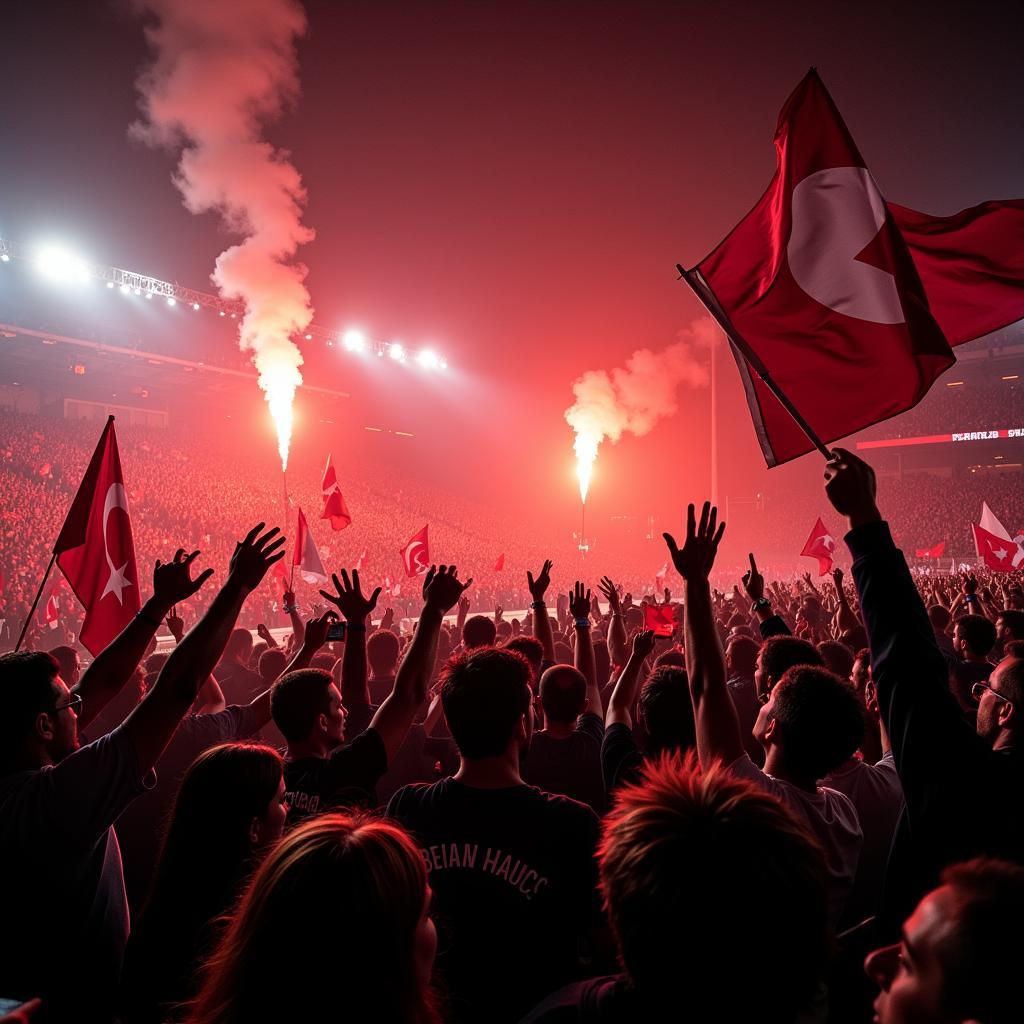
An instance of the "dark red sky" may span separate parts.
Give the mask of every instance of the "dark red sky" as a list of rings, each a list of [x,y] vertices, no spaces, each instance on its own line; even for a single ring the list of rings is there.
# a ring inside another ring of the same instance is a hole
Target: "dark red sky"
[[[673,265],[700,259],[753,203],[773,173],[772,135],[778,108],[809,65],[817,64],[887,198],[939,214],[1022,191],[1020,42],[1024,35],[1024,7],[1001,4],[639,3],[343,3],[307,2],[311,30],[299,48],[303,99],[269,134],[290,149],[310,191],[306,220],[319,237],[302,252],[320,325],[359,324],[381,337],[436,341],[459,371],[432,393],[437,453],[445,480],[463,467],[473,484],[518,504],[547,493],[551,512],[574,514],[570,431],[562,419],[574,377],[586,369],[619,365],[636,347],[666,345],[700,310],[674,276]],[[125,129],[135,115],[134,79],[146,56],[140,23],[126,3],[37,1],[3,6],[4,59],[0,113],[0,234],[16,239],[61,238],[97,259],[205,288],[213,260],[226,243],[213,217],[190,216],[169,181],[172,158],[129,142]],[[601,452],[592,500],[595,511],[666,512],[707,491],[707,393],[683,394],[680,412],[649,435]],[[731,365],[726,368],[724,491],[742,495],[764,485],[760,459]],[[811,458],[772,474],[773,485],[818,477],[821,465]],[[340,356],[332,386],[351,388],[359,379]]]

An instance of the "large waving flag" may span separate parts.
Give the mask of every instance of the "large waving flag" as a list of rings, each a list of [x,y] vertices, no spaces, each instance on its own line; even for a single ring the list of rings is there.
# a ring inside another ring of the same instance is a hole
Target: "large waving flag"
[[[126,492],[111,415],[107,422],[54,547],[56,562],[85,611],[80,641],[95,657],[125,628],[141,607],[139,582]]]
[[[762,377],[768,376],[825,443],[907,410],[920,400],[937,377],[954,362],[951,349],[933,317],[913,260],[876,184],[825,87],[813,68],[783,105],[776,132],[777,170],[770,186],[752,210],[696,269],[687,273],[687,280],[730,335],[762,450],[769,467],[783,463],[809,451],[814,445]]]
[[[305,582],[321,584],[326,582],[327,575],[323,565],[305,517],[300,506],[298,510],[296,539],[293,557],[293,567],[298,568],[301,577]]]
[[[412,536],[400,552],[407,576],[412,577],[419,575],[428,571],[430,564],[428,533],[429,523]]]
[[[351,524],[352,519],[339,486],[335,469],[332,464],[331,456],[329,454],[322,482],[322,492],[324,500],[324,507],[321,518],[330,520],[332,529],[336,531],[340,530]]]
[[[831,570],[836,546],[835,540],[823,522],[821,518],[818,518],[801,552],[801,556],[817,558],[819,563],[819,576],[823,576]]]
[[[1024,564],[1024,537],[1013,538],[987,504],[983,502],[981,521],[978,527],[973,527],[976,550],[979,557],[986,557],[986,551],[991,550],[981,538],[990,537],[1001,541],[1009,548],[1011,557],[1009,568],[1017,568]],[[1002,567],[1001,560],[996,559],[1000,567]]]
[[[976,547],[981,558],[988,569],[996,571],[1011,571],[1016,568],[1020,560],[1024,556],[1017,544],[1012,541],[991,533],[976,524],[972,524],[972,530]]]

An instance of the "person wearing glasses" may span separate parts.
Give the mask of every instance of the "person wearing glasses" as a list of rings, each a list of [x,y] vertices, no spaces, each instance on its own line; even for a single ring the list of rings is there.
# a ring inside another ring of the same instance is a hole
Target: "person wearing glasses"
[[[978,703],[974,728],[969,725],[948,686],[947,662],[936,643],[932,626],[903,556],[877,506],[875,476],[870,466],[844,449],[836,449],[825,470],[825,491],[832,504],[848,521],[847,544],[854,558],[852,569],[872,653],[871,675],[906,801],[889,858],[878,927],[882,939],[892,939],[920,899],[939,884],[941,871],[949,864],[979,856],[1000,857],[1020,863],[1024,860],[1024,658],[1005,658],[974,693]]]
[[[0,896],[6,940],[0,963],[0,993],[9,998],[42,997],[46,1020],[111,1021],[129,922],[121,859],[113,824],[135,797],[154,782],[150,773],[218,659],[244,601],[281,554],[277,529],[261,534],[262,523],[236,546],[227,580],[200,621],[173,651],[154,685],[118,728],[90,743],[80,744],[79,734],[115,696],[133,674],[159,624],[171,607],[196,593],[214,571],[210,568],[192,579],[191,566],[200,553],[179,551],[168,565],[155,564],[153,595],[123,632],[99,654],[74,688],[69,688],[54,657],[41,651],[0,655]]]

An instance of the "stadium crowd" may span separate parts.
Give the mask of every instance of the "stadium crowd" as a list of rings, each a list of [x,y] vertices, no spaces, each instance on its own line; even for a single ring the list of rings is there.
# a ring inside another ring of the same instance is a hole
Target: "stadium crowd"
[[[0,656],[0,876],[7,948],[0,962],[0,994],[25,1001],[34,1021],[219,1022],[281,1021],[526,1022],[677,1020],[909,1024],[1010,1024],[1024,1017],[1018,968],[1024,949],[1024,815],[1019,797],[1024,767],[1024,573],[912,574],[895,542],[871,467],[841,448],[825,466],[825,494],[854,562],[850,574],[776,580],[751,552],[744,572],[727,580],[715,561],[726,526],[707,502],[666,538],[667,593],[636,600],[614,575],[558,593],[548,559],[522,574],[529,614],[513,624],[498,610],[474,615],[463,567],[434,565],[418,583],[407,628],[339,550],[314,615],[290,614],[286,641],[238,627],[286,554],[279,530],[202,519],[185,451],[148,449],[143,436],[123,447],[136,509],[173,509],[180,519],[149,523],[135,536],[153,568],[139,615],[82,671],[75,651],[35,635],[30,649]],[[3,549],[8,555],[34,525],[48,530],[46,489],[81,472],[72,439],[55,433],[7,443],[4,510],[19,509]],[[139,469],[149,459],[181,486],[161,499],[159,476]],[[39,474],[42,451],[69,453],[59,473]],[[155,654],[156,631],[170,621],[174,648]],[[221,504],[250,499],[231,483]],[[193,623],[171,614],[192,600]]]

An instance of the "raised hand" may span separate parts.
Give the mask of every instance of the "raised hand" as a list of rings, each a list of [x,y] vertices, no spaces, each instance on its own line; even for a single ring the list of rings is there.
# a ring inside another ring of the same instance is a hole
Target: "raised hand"
[[[638,631],[634,636],[632,643],[632,652],[634,657],[644,660],[654,651],[655,645],[655,635],[653,630],[646,629]]]
[[[876,482],[874,470],[867,463],[843,448],[834,448],[832,457],[826,464],[824,473],[826,494],[835,509],[841,514],[847,516],[852,526],[881,518],[876,505]]]
[[[618,614],[621,610],[620,599],[616,588],[613,582],[609,577],[605,576],[599,582],[599,590],[609,604],[609,609],[612,614]]]
[[[211,568],[204,571],[193,580],[190,576],[190,567],[199,554],[198,550],[186,555],[184,549],[178,548],[171,563],[162,563],[159,559],[155,564],[153,578],[155,599],[168,608],[194,595],[215,571]]]
[[[726,523],[717,524],[717,508],[711,506],[710,502],[705,502],[702,508],[699,527],[695,518],[695,508],[693,504],[688,505],[687,520],[687,532],[683,549],[679,548],[673,536],[667,533],[663,534],[675,567],[681,576],[687,581],[706,580],[711,571],[724,530]]]
[[[542,570],[535,579],[531,572],[527,571],[528,588],[529,588],[533,601],[542,601],[547,590],[550,584],[550,571],[553,564],[551,560],[546,560],[543,564]]]
[[[184,634],[184,621],[182,617],[178,615],[176,606],[173,605],[167,616],[166,621],[167,626],[171,634],[178,643]]]
[[[585,588],[583,582],[577,581],[574,586],[574,590],[569,597],[569,609],[573,619],[589,619],[591,604],[591,591]]]
[[[273,645],[273,639],[267,626],[263,623],[259,623],[257,627],[257,635],[269,644]]]
[[[391,628],[394,622],[395,614],[394,608],[388,607],[385,611],[380,623],[379,628],[382,630],[386,630]]]
[[[358,570],[352,570],[351,582],[347,570],[342,569],[340,581],[337,574],[332,574],[332,581],[337,593],[332,594],[324,590],[319,591],[322,596],[336,606],[348,621],[363,622],[375,608],[382,588],[378,586],[369,597],[364,596],[361,589]]]
[[[832,570],[833,581],[838,592],[841,594],[843,586],[844,574],[842,568],[837,567]]]
[[[745,592],[752,602],[762,599],[764,595],[765,583],[763,575],[758,570],[753,552],[748,554],[750,568],[741,578]]]
[[[458,579],[456,566],[432,566],[426,575],[423,590],[424,599],[426,606],[444,615],[456,604],[464,592],[473,582],[472,577],[463,582]]]
[[[973,595],[977,593],[978,587],[978,580],[974,575],[968,574],[963,578],[962,585],[962,591],[964,595]]]
[[[494,615],[494,620],[496,624],[502,622],[503,609],[500,605],[495,608]]]
[[[339,618],[333,610],[329,610],[322,615],[310,618],[305,625],[303,644],[307,650],[316,651],[326,643],[329,626]]]
[[[260,536],[260,531],[264,529],[265,524],[261,522],[249,532],[243,540],[237,543],[230,562],[229,580],[250,591],[256,588],[261,582],[272,564],[284,557],[283,545],[286,539],[280,535],[280,529],[275,527]]]
[[[283,595],[283,603],[286,609],[296,607],[296,596],[292,591],[286,590]]]
[[[666,586],[664,589],[664,604],[667,605],[671,603],[671,595],[670,588]]]

